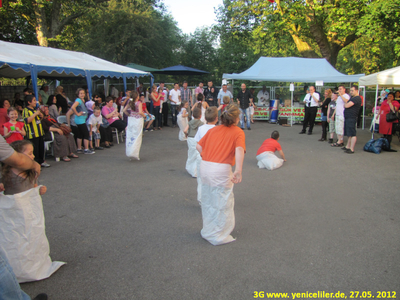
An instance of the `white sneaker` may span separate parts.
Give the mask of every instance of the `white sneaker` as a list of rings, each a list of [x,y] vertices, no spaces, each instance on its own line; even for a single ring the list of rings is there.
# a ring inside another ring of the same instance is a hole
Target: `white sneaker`
[[[95,154],[95,152],[88,149],[85,149],[84,152],[84,154]]]

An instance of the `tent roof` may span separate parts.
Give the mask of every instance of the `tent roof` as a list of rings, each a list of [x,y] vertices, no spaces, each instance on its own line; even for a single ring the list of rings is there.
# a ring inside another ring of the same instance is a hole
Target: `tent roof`
[[[147,72],[156,72],[161,71],[162,73],[162,70],[141,65],[133,63],[129,63],[125,66],[127,67]]]
[[[209,72],[204,71],[197,69],[181,65],[175,65],[177,66],[173,66],[162,69],[163,73],[162,71],[163,74],[172,75],[197,75],[208,74]]]
[[[386,70],[376,73],[365,76],[360,78],[359,81],[359,85],[366,86],[375,86],[377,85],[381,86],[396,87],[400,87],[400,66],[398,67],[397,67]]]
[[[0,77],[17,78],[26,77],[31,75],[31,68],[35,65],[38,77],[51,77],[58,78],[79,76],[84,77],[89,70],[91,77],[113,77],[120,78],[124,76],[131,78],[142,76],[147,76],[151,75],[150,73],[126,67],[80,52],[44,47],[0,41]]]
[[[223,79],[236,79],[262,81],[289,82],[313,82],[317,81],[330,82],[357,82],[360,77],[364,76],[364,74],[352,75],[346,75],[339,72],[324,58],[319,59],[311,58],[287,57],[260,57],[256,63],[247,70],[238,74],[223,74]]]

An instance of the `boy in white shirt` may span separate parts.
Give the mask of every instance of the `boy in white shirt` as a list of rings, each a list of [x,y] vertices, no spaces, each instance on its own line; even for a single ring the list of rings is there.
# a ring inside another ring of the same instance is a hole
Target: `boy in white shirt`
[[[90,144],[90,148],[92,151],[94,150],[93,145],[93,138],[92,138],[94,135],[95,143],[95,149],[98,150],[103,150],[103,147],[100,147],[100,141],[101,137],[99,129],[101,124],[102,124],[102,120],[101,111],[99,107],[95,106],[93,110],[93,114],[88,118],[87,124],[89,129],[90,141],[89,139]]]

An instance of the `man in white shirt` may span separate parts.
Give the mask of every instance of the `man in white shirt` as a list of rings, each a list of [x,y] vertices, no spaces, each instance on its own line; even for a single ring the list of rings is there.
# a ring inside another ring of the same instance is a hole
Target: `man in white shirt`
[[[269,96],[269,92],[267,90],[266,86],[264,85],[262,89],[262,90],[259,91],[257,95],[258,101],[258,106],[268,106],[269,102],[268,104]]]
[[[119,97],[119,93],[117,89],[116,89],[114,85],[111,85],[110,88],[110,96],[117,98]]]
[[[311,135],[313,129],[316,116],[319,104],[320,96],[316,91],[315,93],[315,87],[310,85],[309,90],[309,94],[306,95],[303,102],[305,103],[305,114],[303,124],[303,128],[300,134],[305,134],[306,132],[307,125],[309,125],[308,135]]]
[[[335,119],[335,131],[337,135],[338,141],[330,146],[337,147],[342,147],[344,146],[343,142],[344,128],[344,105],[349,101],[350,97],[347,93],[346,95],[346,89],[344,85],[340,85],[338,89],[339,96],[338,97],[336,102]]]
[[[170,91],[169,95],[169,99],[171,102],[171,112],[173,127],[176,127],[177,122],[178,108],[178,107],[181,103],[181,92],[179,89],[179,84],[177,83],[174,84],[174,89]]]

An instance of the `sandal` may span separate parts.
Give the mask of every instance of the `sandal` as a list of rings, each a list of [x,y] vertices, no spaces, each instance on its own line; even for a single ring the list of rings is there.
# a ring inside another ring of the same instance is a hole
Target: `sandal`
[[[335,142],[337,143],[331,144],[331,147],[340,147],[344,146],[344,143],[339,143]]]
[[[74,158],[79,158],[79,156],[73,153],[72,152],[69,156],[69,157]]]
[[[345,147],[340,148],[343,150],[346,151],[351,148],[348,148],[344,146]]]
[[[69,159],[67,155],[66,157],[64,157],[61,159],[65,162],[70,162],[71,161],[70,157]]]

